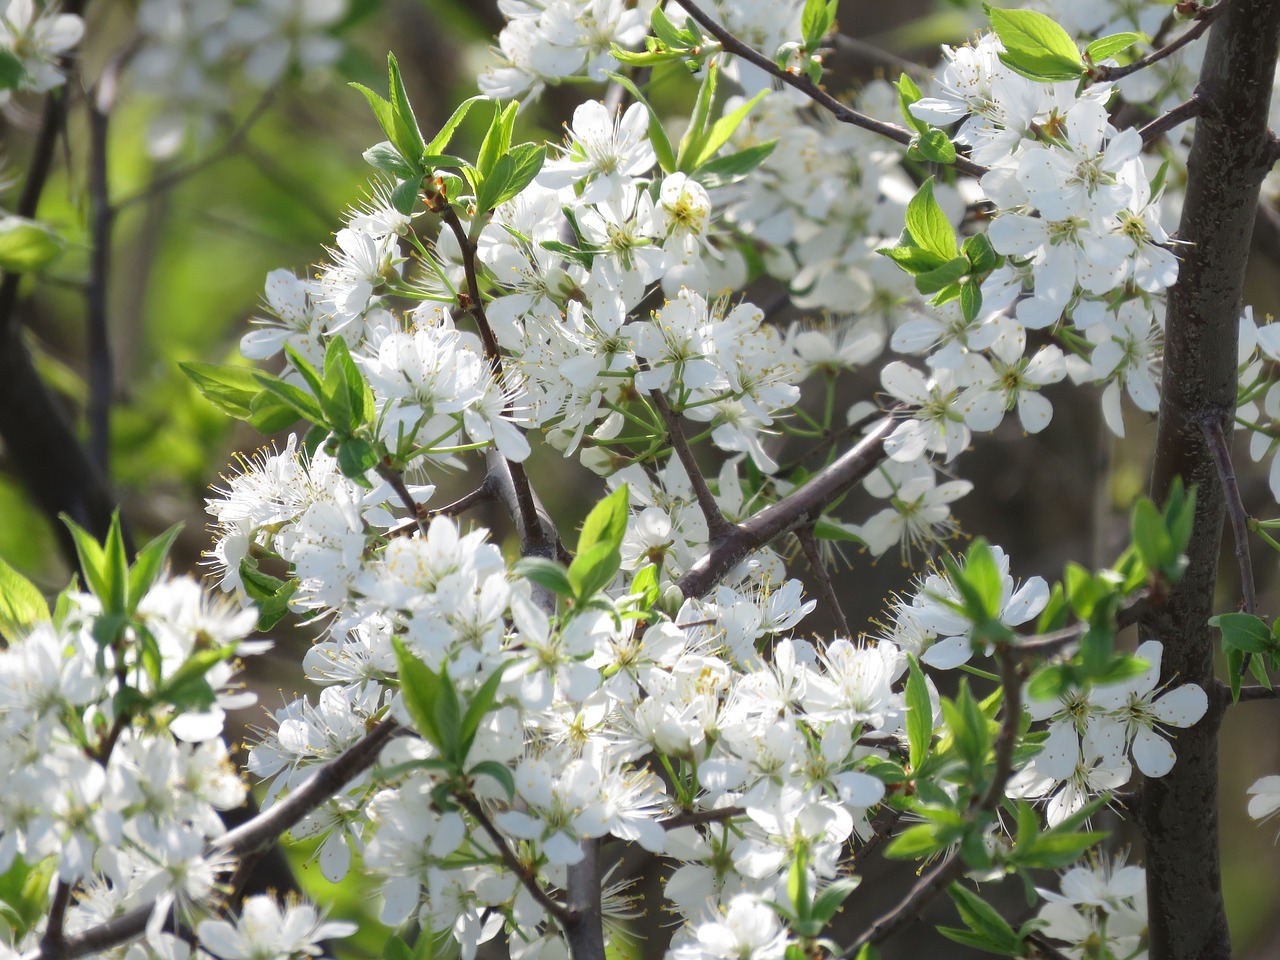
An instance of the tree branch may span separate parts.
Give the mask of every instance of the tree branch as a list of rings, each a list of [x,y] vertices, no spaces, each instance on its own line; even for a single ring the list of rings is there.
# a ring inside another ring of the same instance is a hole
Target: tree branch
[[[682,0],[681,5],[690,16],[705,29],[708,34],[719,42],[724,51],[744,59],[802,93],[829,112],[838,121],[862,128],[905,146],[910,145],[915,136],[903,127],[877,120],[857,111],[838,100],[804,77],[790,73],[777,66],[773,61],[740,40],[704,12],[691,0]],[[958,155],[953,165],[957,171],[979,178],[990,170],[986,167]]]
[[[1204,106],[1203,100],[1194,92],[1189,98],[1146,124],[1138,130],[1143,143],[1148,144],[1169,131],[1199,115]]]
[[[1209,7],[1202,7],[1196,17],[1196,23],[1178,37],[1143,57],[1129,64],[1114,67],[1095,66],[1090,73],[1095,81],[1109,82],[1126,77],[1166,58],[1202,36],[1229,5],[1230,0],[1220,0]]]
[[[800,488],[734,527],[728,536],[716,544],[677,581],[676,585],[686,597],[701,596],[753,550],[802,525],[815,522],[827,506],[867,476],[884,458],[884,440],[898,423],[893,417],[886,417],[873,426],[857,444],[827,467],[815,474]]]
[[[853,637],[838,596],[835,592],[831,577],[822,559],[812,525],[797,529],[797,536],[802,550],[818,582],[819,593],[835,623],[839,636],[849,638]]]
[[[714,543],[731,534],[734,527],[724,516],[714,496],[710,490],[685,436],[679,417],[673,410],[662,392],[657,389],[650,391],[650,398],[664,421],[674,451],[689,478],[694,494],[708,527],[709,542]]]
[[[1207,622],[1213,611],[1219,551],[1226,506],[1223,487],[1201,424],[1206,415],[1232,416],[1237,393],[1237,340],[1244,276],[1261,181],[1269,168],[1268,108],[1280,34],[1280,6],[1269,0],[1231,0],[1211,8],[1218,20],[1209,35],[1197,95],[1204,100],[1188,159],[1188,186],[1178,233],[1183,252],[1178,279],[1168,294],[1162,392],[1151,488],[1154,501],[1164,503],[1176,477],[1198,490],[1186,572],[1163,603],[1151,605],[1143,622],[1145,636],[1163,641],[1162,682],[1196,683],[1208,692],[1214,688],[1214,638]],[[1178,735],[1178,762],[1166,776],[1145,780],[1139,818],[1146,847],[1151,960],[1228,960],[1231,950],[1219,871],[1217,737],[1222,704],[1216,697],[1203,720]]]

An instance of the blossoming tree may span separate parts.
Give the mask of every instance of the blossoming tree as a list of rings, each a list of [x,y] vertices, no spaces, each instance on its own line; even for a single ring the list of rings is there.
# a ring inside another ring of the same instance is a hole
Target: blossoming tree
[[[12,568],[0,567],[0,896],[5,958],[310,956],[353,930],[310,906],[242,893],[255,858],[284,835],[315,839],[325,878],[363,870],[395,958],[503,948],[516,959],[624,955],[637,914],[663,907],[680,918],[668,952],[675,960],[871,958],[933,898],[950,897],[961,923],[940,930],[958,943],[1013,957],[1229,957],[1217,861],[1216,732],[1232,702],[1267,697],[1280,642],[1255,603],[1248,537],[1271,537],[1242,507],[1228,439],[1245,432],[1255,461],[1275,454],[1280,331],[1241,307],[1243,274],[1262,182],[1279,153],[1267,128],[1280,9],[1259,0],[985,10],[989,29],[944,52],[936,71],[868,85],[849,103],[823,90],[823,55],[837,39],[836,0],[749,2],[504,1],[494,63],[441,129],[421,129],[393,57],[386,92],[360,88],[386,136],[364,153],[375,178],[312,273],[271,269],[262,316],[240,345],[251,366],[184,365],[187,375],[218,410],[290,440],[245,459],[210,499],[212,580],[203,584],[166,567],[173,531],[135,550],[100,490],[61,504],[82,576],[52,604]],[[1130,546],[1102,570],[1069,563],[1059,583],[1018,576],[1016,558],[982,539],[949,553],[967,456],[1009,416],[1029,435],[1054,427],[1046,386],[1068,381],[1098,397],[1107,428],[1123,438],[1127,405],[1159,416],[1150,496],[1133,506]],[[342,3],[143,1],[135,46],[103,67],[86,106],[96,131],[121,74],[173,89],[150,135],[160,154],[199,134],[217,89],[201,70],[228,56],[261,85],[333,62]],[[218,814],[242,806],[247,790],[223,738],[224,711],[244,702],[234,671],[289,612],[321,631],[302,666],[321,691],[284,705],[248,753],[247,776],[266,785],[260,813],[230,830]],[[83,29],[75,13],[9,0],[0,11],[0,82],[11,97],[57,92]],[[839,542],[911,562],[916,578],[868,632],[849,623],[827,568]],[[42,184],[32,175],[16,212],[0,221],[0,314],[11,334],[19,280],[56,257],[59,239],[33,216]],[[594,506],[576,531],[544,507],[525,461],[546,447],[591,471]],[[853,932],[832,926],[872,855],[910,862],[919,878],[896,906]],[[520,142],[521,104],[569,83],[583,92],[563,143]],[[1134,819],[1146,842],[1141,865],[1097,854],[1106,806]],[[1229,514],[1244,587],[1239,610],[1213,608],[1220,539]],[[688,71],[698,83],[688,115],[670,117],[653,97],[654,79]],[[1010,916],[976,885],[1016,874],[1040,903]],[[783,325],[739,291],[769,277],[804,319]],[[633,896],[622,863],[663,864],[662,904]],[[94,281],[105,282],[112,207],[91,209]],[[1250,790],[1256,818],[1280,808],[1280,779],[1269,775]],[[444,471],[470,471],[472,489],[448,503],[434,493]],[[485,503],[502,505],[510,527],[490,532],[466,518]],[[845,384],[876,368],[881,389],[847,406]],[[805,618],[821,603],[837,633],[806,637]],[[25,458],[22,424],[0,420],[12,456]],[[853,513],[846,496],[860,486],[884,507]],[[459,128],[481,120],[479,149],[460,149]],[[1143,640],[1127,654],[1116,633],[1136,624]]]

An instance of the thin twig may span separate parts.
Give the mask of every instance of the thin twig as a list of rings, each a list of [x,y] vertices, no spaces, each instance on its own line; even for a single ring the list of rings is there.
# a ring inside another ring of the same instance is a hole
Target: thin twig
[[[856,866],[864,861],[887,842],[903,815],[904,811],[889,807],[885,807],[872,823],[872,835],[852,852],[850,866]]]
[[[743,42],[706,14],[692,0],[682,1],[682,8],[713,37],[718,41],[725,52],[738,56],[804,94],[827,111],[839,121],[862,128],[905,146],[910,145],[914,138],[912,132],[896,125],[877,120],[846,105],[814,84],[809,79],[782,69],[769,58]],[[958,171],[979,178],[989,172],[989,168],[958,155],[953,165]]]
[[[1091,74],[1095,81],[1107,82],[1117,80],[1137,72],[1168,57],[1204,34],[1228,5],[1229,0],[1219,0],[1215,4],[1201,9],[1197,16],[1197,22],[1177,38],[1132,63],[1116,67],[1098,66],[1093,68]]]
[[[1041,933],[1037,931],[1030,931],[1026,937],[1026,941],[1032,944],[1042,957],[1046,960],[1072,960]]]
[[[403,504],[410,512],[419,531],[426,537],[427,531],[427,523],[424,507],[414,499],[405,482],[402,473],[394,468],[386,458],[379,461],[375,469],[379,477],[390,485]]]
[[[1004,794],[1007,782],[1013,771],[1013,757],[1022,715],[1021,693],[1022,675],[1017,658],[1011,655],[1008,646],[997,648],[995,656],[1000,666],[1001,684],[1004,694],[1001,728],[995,743],[995,760],[991,778],[984,792],[972,800],[964,816],[971,825],[993,813]],[[921,909],[948,886],[962,877],[967,866],[958,852],[952,852],[936,867],[921,878],[898,904],[867,927],[841,955],[841,960],[853,960],[867,943],[880,943],[910,923]]]
[[[461,222],[455,210],[445,202],[438,212],[455,237],[461,251],[470,304],[470,312],[475,320],[489,365],[500,389],[506,384],[501,351],[486,314],[476,266],[477,248]],[[513,488],[517,522],[522,528],[522,554],[550,556],[556,538],[546,535],[535,497],[522,464],[507,460],[507,472]],[[503,413],[511,412],[510,406]]]
[[[457,798],[460,803],[475,819],[494,844],[498,855],[534,898],[541,905],[562,925],[568,922],[571,915],[568,909],[549,895],[539,882],[536,873],[518,858],[503,835],[485,812],[477,799],[470,796],[462,796]]]
[[[796,535],[807,560],[817,580],[819,592],[830,614],[835,622],[840,637],[852,638],[849,625],[834,587],[830,574],[822,559],[812,525],[797,529]]]
[[[118,87],[118,61],[112,60],[87,98],[89,136],[87,189],[89,198],[90,238],[89,274],[85,289],[88,351],[88,454],[104,478],[110,477],[110,415],[114,386],[112,355],[109,335],[108,302],[114,212],[111,205],[108,172],[108,138],[111,115]]]
[[[716,544],[675,583],[686,597],[700,596],[752,551],[805,524],[816,522],[826,507],[867,476],[884,459],[884,440],[899,422],[891,415],[875,424],[859,442],[828,466],[816,473],[800,488],[735,526],[729,536]]]
[[[421,511],[421,520],[417,517],[389,529],[386,534],[387,539],[394,539],[408,534],[419,529],[421,521],[429,521],[438,516],[458,516],[480,503],[491,502],[498,498],[491,475],[486,475],[484,481],[474,490],[439,508]]]
[[[720,808],[678,813],[659,822],[664,829],[671,830],[683,827],[720,822],[747,814],[745,808],[737,806],[729,806]]]
[[[734,527],[724,516],[714,496],[710,490],[685,436],[679,416],[672,409],[664,394],[658,389],[650,391],[650,398],[664,421],[671,444],[690,481],[694,494],[708,527],[709,542],[714,543],[731,534]]]
[[[1139,128],[1139,134],[1144,144],[1150,143],[1167,132],[1197,116],[1202,112],[1204,105],[1203,99],[1193,92],[1189,98]]]
[[[278,85],[274,85],[266,90],[246,116],[219,147],[198,160],[157,177],[142,189],[116,202],[112,209],[117,213],[141,202],[149,200],[178,186],[185,181],[237,153],[254,125],[270,105],[278,89]]]
[[[1241,686],[1237,702],[1243,702],[1273,700],[1280,696],[1280,689],[1273,687],[1268,687],[1260,685]]]

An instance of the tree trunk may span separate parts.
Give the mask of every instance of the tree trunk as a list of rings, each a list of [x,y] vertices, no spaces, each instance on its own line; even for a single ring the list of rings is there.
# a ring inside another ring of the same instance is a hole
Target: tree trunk
[[[1237,339],[1243,281],[1261,181],[1275,159],[1267,119],[1280,27],[1280,5],[1273,0],[1218,0],[1231,4],[1209,33],[1198,97],[1203,101],[1188,162],[1188,188],[1178,239],[1182,240],[1180,278],[1169,294],[1158,440],[1151,489],[1156,502],[1163,502],[1175,476],[1198,488],[1197,510],[1186,575],[1144,624],[1148,636],[1164,641],[1163,681],[1196,682],[1210,694],[1211,707],[1202,721],[1176,738],[1177,764],[1167,776],[1145,782],[1141,814],[1146,853],[1152,960],[1205,960],[1230,957],[1230,943],[1220,883],[1217,796],[1217,734],[1223,702],[1213,672],[1215,636],[1205,621],[1211,616],[1225,507],[1222,491],[1201,427],[1206,418],[1221,418],[1229,438],[1237,388]]]

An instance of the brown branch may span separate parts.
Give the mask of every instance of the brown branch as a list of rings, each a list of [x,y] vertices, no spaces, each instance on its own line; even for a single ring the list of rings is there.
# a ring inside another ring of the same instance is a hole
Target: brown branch
[[[714,543],[730,535],[734,527],[724,516],[714,496],[711,492],[699,465],[688,443],[679,417],[672,409],[664,394],[658,389],[650,391],[650,398],[665,423],[671,444],[690,481],[697,502],[707,524],[709,542]]]
[[[849,638],[853,636],[836,592],[829,572],[822,559],[812,526],[805,526],[796,531],[801,548],[817,580],[819,593],[835,623],[839,636]]]
[[[826,92],[807,78],[782,69],[769,58],[743,42],[702,11],[696,3],[682,1],[681,5],[690,16],[705,29],[708,34],[719,42],[724,51],[744,59],[806,95],[811,100],[828,111],[837,120],[869,131],[905,146],[909,146],[915,137],[911,132],[896,125],[877,120],[851,108]],[[988,167],[974,162],[963,156],[957,156],[953,165],[958,171],[979,178],[989,171]]]
[[[480,503],[491,502],[497,499],[494,479],[487,473],[485,478],[476,489],[441,507],[431,510],[420,509],[415,512],[415,518],[391,528],[385,533],[388,539],[398,538],[420,529],[420,525],[423,520],[428,521],[437,516],[456,517]]]
[[[563,926],[571,919],[570,911],[562,904],[553,899],[539,883],[535,872],[518,858],[510,846],[505,836],[500,832],[474,796],[459,796],[458,801],[479,824],[495,846],[496,853],[536,900],[546,910]]]
[[[746,809],[736,806],[726,807],[679,813],[660,821],[660,825],[667,830],[677,829],[683,827],[719,822],[746,814]]]
[[[1096,81],[1107,82],[1117,80],[1137,72],[1172,55],[1204,34],[1229,5],[1230,0],[1218,0],[1216,4],[1201,8],[1196,17],[1196,23],[1178,37],[1143,57],[1129,64],[1114,67],[1098,66],[1091,69],[1091,76]]]
[[[1280,692],[1277,688],[1258,685],[1242,686],[1236,702],[1246,702],[1276,700],[1280,696]],[[1224,683],[1223,689],[1228,699],[1231,693]]]
[[[1176,478],[1198,490],[1186,570],[1163,603],[1153,604],[1144,619],[1144,636],[1163,642],[1161,682],[1196,683],[1208,692],[1214,688],[1214,641],[1207,623],[1212,611],[1227,498],[1200,422],[1212,412],[1230,422],[1238,391],[1237,349],[1240,303],[1260,185],[1270,167],[1268,109],[1280,35],[1280,6],[1270,0],[1229,0],[1210,9],[1218,19],[1209,34],[1197,92],[1206,104],[1197,121],[1188,161],[1187,187],[1178,237],[1183,243],[1177,283],[1168,291],[1161,398],[1151,488],[1154,501],[1164,503]],[[1145,840],[1151,960],[1228,960],[1232,951],[1222,892],[1218,835],[1218,730],[1223,704],[1212,697],[1210,710],[1200,722],[1178,734],[1178,762],[1166,776],[1145,780],[1138,820]]]
[[[1169,131],[1199,115],[1203,109],[1205,102],[1194,92],[1189,98],[1139,128],[1139,134],[1144,144],[1148,144]]]
[[[734,527],[728,536],[714,545],[675,584],[686,597],[701,596],[752,551],[801,526],[817,522],[824,509],[868,475],[884,459],[884,440],[898,423],[893,417],[886,417],[873,426],[859,442],[827,467],[813,475],[803,486]]]

